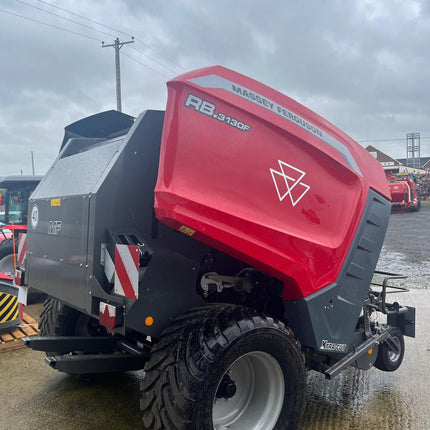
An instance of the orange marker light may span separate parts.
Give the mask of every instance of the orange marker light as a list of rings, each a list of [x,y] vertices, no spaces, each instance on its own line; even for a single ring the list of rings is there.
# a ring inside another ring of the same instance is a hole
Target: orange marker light
[[[368,352],[368,355],[372,355],[373,351],[372,347],[371,349],[370,349],[366,352]]]
[[[148,326],[152,326],[154,321],[153,318],[154,317],[149,316],[147,317],[146,317],[145,321],[145,325]]]

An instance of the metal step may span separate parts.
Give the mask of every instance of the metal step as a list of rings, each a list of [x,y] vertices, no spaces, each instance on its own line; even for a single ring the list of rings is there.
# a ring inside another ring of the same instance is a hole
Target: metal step
[[[119,372],[142,369],[149,357],[149,354],[141,355],[136,355],[119,352],[114,354],[89,354],[67,355],[47,357],[44,359],[51,367],[59,371],[77,375],[114,372]]]
[[[72,336],[55,337],[26,337],[21,340],[27,346],[35,350],[43,351],[53,354],[44,360],[53,368],[59,371],[77,375],[112,372],[119,372],[142,369],[148,359],[150,354],[149,349],[143,349],[136,345],[125,342],[123,338],[118,336],[92,336],[86,337]]]
[[[86,337],[78,336],[53,336],[49,337],[26,337],[21,340],[27,346],[35,350],[63,354],[74,352],[97,353],[111,352],[118,348],[118,343],[121,339],[120,337],[112,336],[90,336]]]

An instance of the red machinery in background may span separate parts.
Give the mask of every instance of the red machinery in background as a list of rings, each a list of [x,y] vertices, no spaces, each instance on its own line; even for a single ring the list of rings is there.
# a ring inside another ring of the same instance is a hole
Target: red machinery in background
[[[27,230],[28,199],[40,181],[43,176],[8,176],[0,178],[0,332],[11,329],[19,324],[21,320],[21,316],[19,310],[17,293],[18,289],[14,286],[13,279],[16,264],[20,261],[18,254],[18,238],[21,233],[25,233]],[[20,248],[21,263],[25,254],[25,248]],[[40,296],[40,294],[32,292],[34,298]]]
[[[415,176],[411,174],[399,175],[388,177],[392,203],[392,210],[399,211],[417,211],[420,209],[421,203],[420,187]]]
[[[19,233],[27,231],[27,225],[28,199],[40,181],[43,176],[24,176],[8,176],[0,178],[0,276],[5,279],[12,279],[14,271],[14,255],[13,236],[15,236],[16,244]]]

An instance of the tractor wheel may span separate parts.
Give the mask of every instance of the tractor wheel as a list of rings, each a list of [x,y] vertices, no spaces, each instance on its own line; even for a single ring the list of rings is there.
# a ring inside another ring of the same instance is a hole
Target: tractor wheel
[[[421,200],[418,200],[417,204],[411,207],[411,212],[418,212],[420,210],[421,204]]]
[[[159,341],[154,347],[149,361],[145,367],[145,378],[142,383],[141,408],[144,414],[143,421],[146,429],[195,430],[273,430],[290,430],[298,428],[302,417],[306,387],[306,371],[300,345],[291,331],[281,323],[247,308],[225,305],[215,305],[192,310],[174,321],[170,327],[163,332]]]
[[[40,332],[40,336],[106,336],[107,332],[105,328],[99,325],[98,321],[68,306],[53,298],[49,298],[44,302],[44,306],[40,316],[39,328]],[[54,352],[47,352],[47,356],[57,355]]]
[[[12,239],[6,239],[0,242],[0,272],[4,273],[9,276],[13,277],[15,272],[14,267],[13,243]]]
[[[395,352],[387,342],[382,343],[379,348],[377,357],[374,366],[379,369],[383,371],[391,372],[397,370],[401,364],[403,359],[404,353],[405,348],[403,335],[401,331],[398,327],[390,327],[389,330],[393,342],[397,350]]]

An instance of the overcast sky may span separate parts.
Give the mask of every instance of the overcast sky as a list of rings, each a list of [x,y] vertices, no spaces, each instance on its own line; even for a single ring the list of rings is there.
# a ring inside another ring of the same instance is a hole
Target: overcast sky
[[[0,0],[0,176],[11,174],[31,174],[31,150],[34,154],[36,174],[44,174],[55,159],[62,139],[64,126],[81,118],[101,111],[116,108],[114,56],[113,48],[102,48],[101,40],[110,45],[116,37],[125,42],[134,37],[136,43],[125,45],[121,50],[122,99],[123,112],[136,116],[147,108],[163,109],[166,101],[165,81],[186,71],[215,64],[226,66],[260,81],[299,101],[327,119],[365,146],[369,143],[396,158],[406,158],[406,133],[421,132],[421,156],[430,156],[430,2],[423,0],[305,0],[301,1],[205,0]]]

